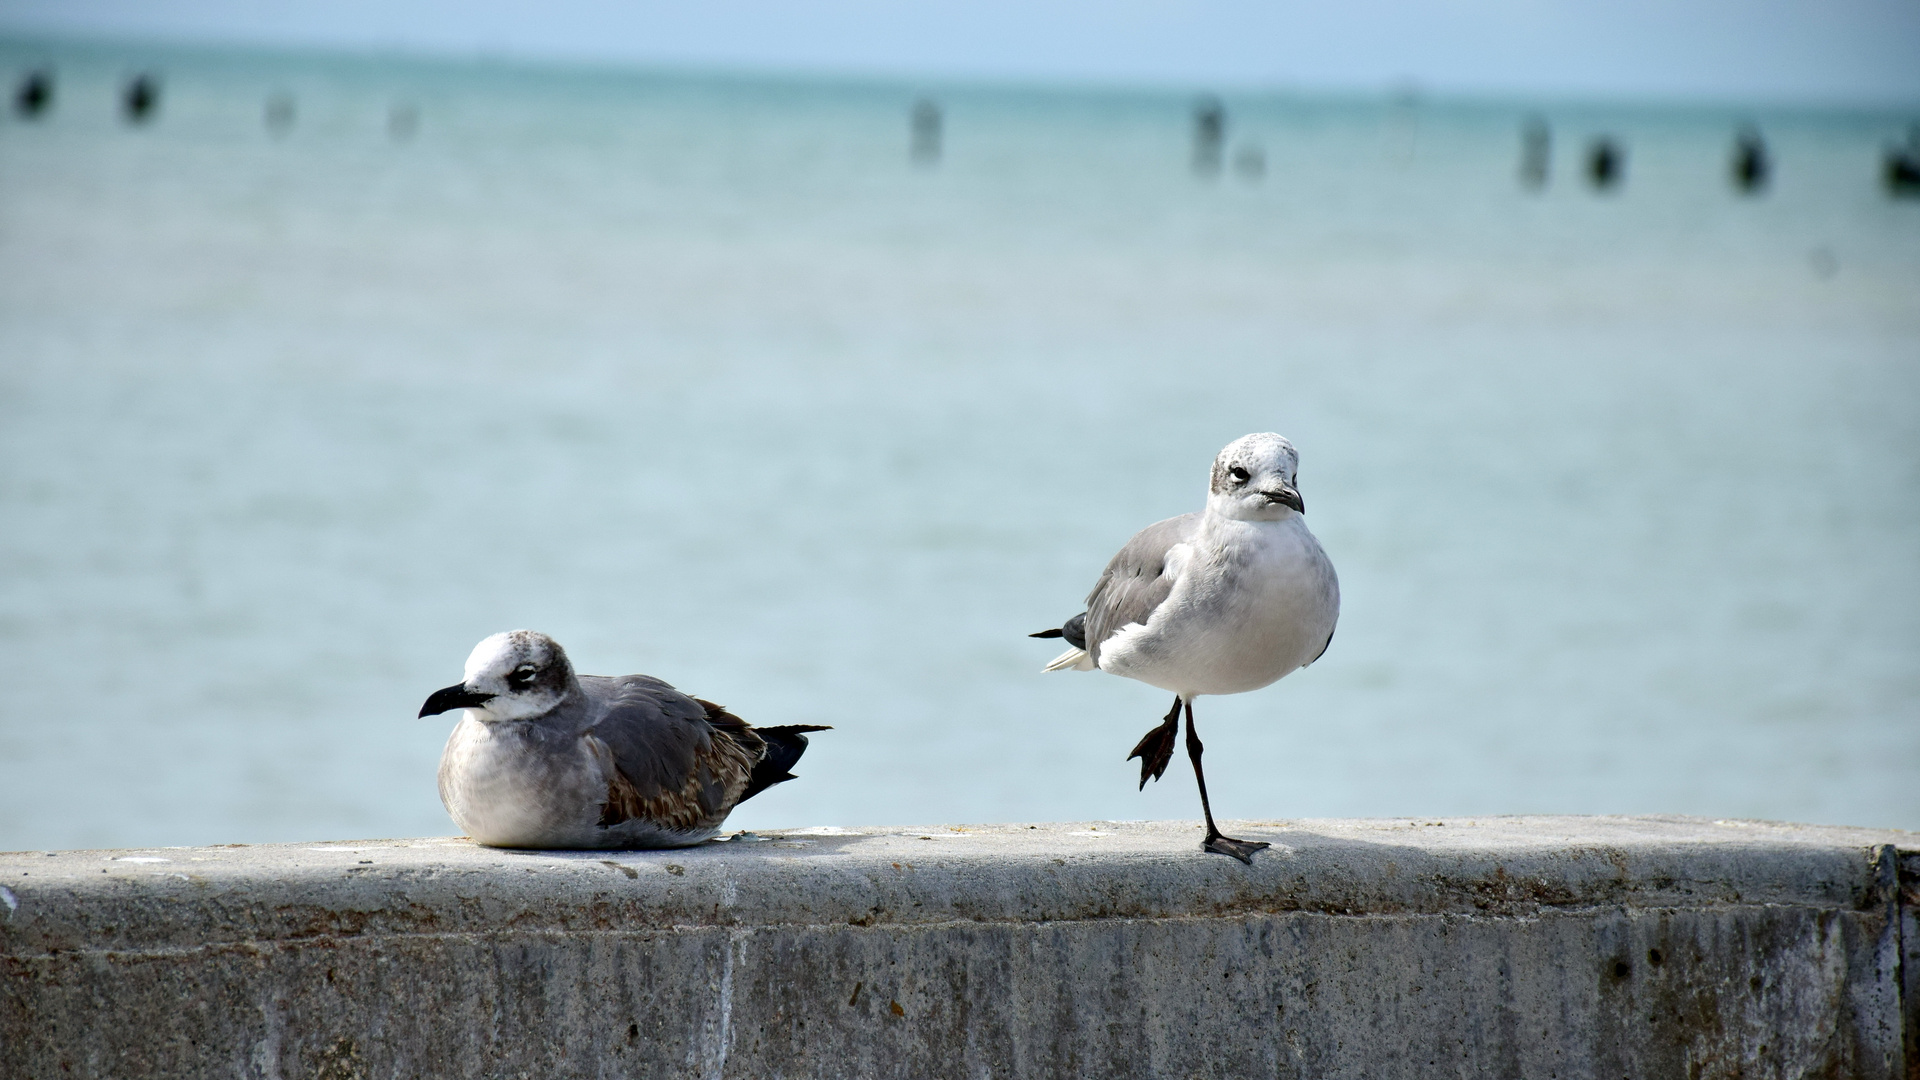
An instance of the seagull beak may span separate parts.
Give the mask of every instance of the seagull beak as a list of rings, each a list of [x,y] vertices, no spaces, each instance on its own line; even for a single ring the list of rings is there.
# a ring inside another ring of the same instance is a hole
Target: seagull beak
[[[477,707],[488,701],[495,695],[471,691],[462,683],[435,691],[424,703],[418,715],[422,717],[441,714],[454,709]]]
[[[1271,503],[1287,506],[1299,513],[1304,513],[1304,502],[1298,491],[1291,487],[1283,486],[1274,491],[1264,491],[1260,493]]]

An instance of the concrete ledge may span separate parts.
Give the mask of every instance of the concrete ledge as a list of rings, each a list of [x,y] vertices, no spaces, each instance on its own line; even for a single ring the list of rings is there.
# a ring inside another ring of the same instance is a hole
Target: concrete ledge
[[[23,1076],[726,1076],[1878,1077],[1920,1078],[1920,834],[1674,818],[1487,818],[1232,824],[1230,832],[1275,842],[1250,868],[1198,851],[1199,829],[1186,822],[792,831],[671,852],[505,852],[454,839],[0,855],[0,1058]]]

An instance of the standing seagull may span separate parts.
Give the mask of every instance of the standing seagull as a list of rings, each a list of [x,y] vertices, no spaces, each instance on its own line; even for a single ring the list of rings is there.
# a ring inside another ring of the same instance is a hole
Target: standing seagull
[[[477,645],[466,662],[464,682],[434,692],[419,711],[422,718],[460,708],[467,710],[446,744],[439,770],[439,795],[456,824],[481,845],[515,848],[657,848],[693,846],[713,836],[734,806],[772,785],[794,778],[789,771],[807,748],[805,733],[828,729],[811,725],[754,728],[713,703],[681,694],[664,681],[642,674],[617,677],[577,676],[559,643],[535,631],[518,630],[490,636]]]
[[[1176,693],[1172,710],[1128,755],[1142,760],[1140,786],[1162,776],[1173,754],[1183,702],[1187,721],[1186,746],[1195,771],[1207,827],[1203,848],[1250,863],[1252,853],[1270,845],[1223,836],[1212,819],[1201,763],[1203,748],[1193,725],[1192,699],[1203,694],[1234,694],[1262,688],[1321,657],[1332,640],[1340,604],[1335,569],[1303,521],[1304,504],[1296,485],[1298,455],[1291,443],[1275,433],[1246,434],[1223,449],[1213,463],[1206,509],[1153,524],[1135,535],[1110,562],[1086,600],[1087,609],[1058,628],[1029,636],[1065,639],[1073,647],[1047,665],[1044,671],[1100,669]]]

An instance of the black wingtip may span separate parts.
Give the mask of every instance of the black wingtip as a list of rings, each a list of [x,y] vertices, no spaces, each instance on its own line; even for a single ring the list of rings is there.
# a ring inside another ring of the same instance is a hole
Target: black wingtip
[[[1059,628],[1055,628],[1027,635],[1031,638],[1043,638],[1047,639],[1064,637],[1064,631]]]
[[[791,770],[805,752],[808,746],[807,733],[832,730],[830,725],[783,725],[753,728],[766,744],[765,756],[753,769],[747,786],[738,800],[743,802],[769,787],[795,778]]]

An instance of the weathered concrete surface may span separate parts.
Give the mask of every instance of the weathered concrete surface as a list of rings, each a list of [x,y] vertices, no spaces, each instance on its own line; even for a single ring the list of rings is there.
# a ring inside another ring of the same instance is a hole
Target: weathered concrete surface
[[[437,840],[0,855],[0,1071],[9,1076],[482,1077],[1658,1077],[1920,1077],[1920,834],[1672,818],[1486,818],[1232,824],[1233,833],[1273,841],[1251,868],[1198,850],[1198,827],[1177,823],[799,831],[669,853],[517,853]]]

